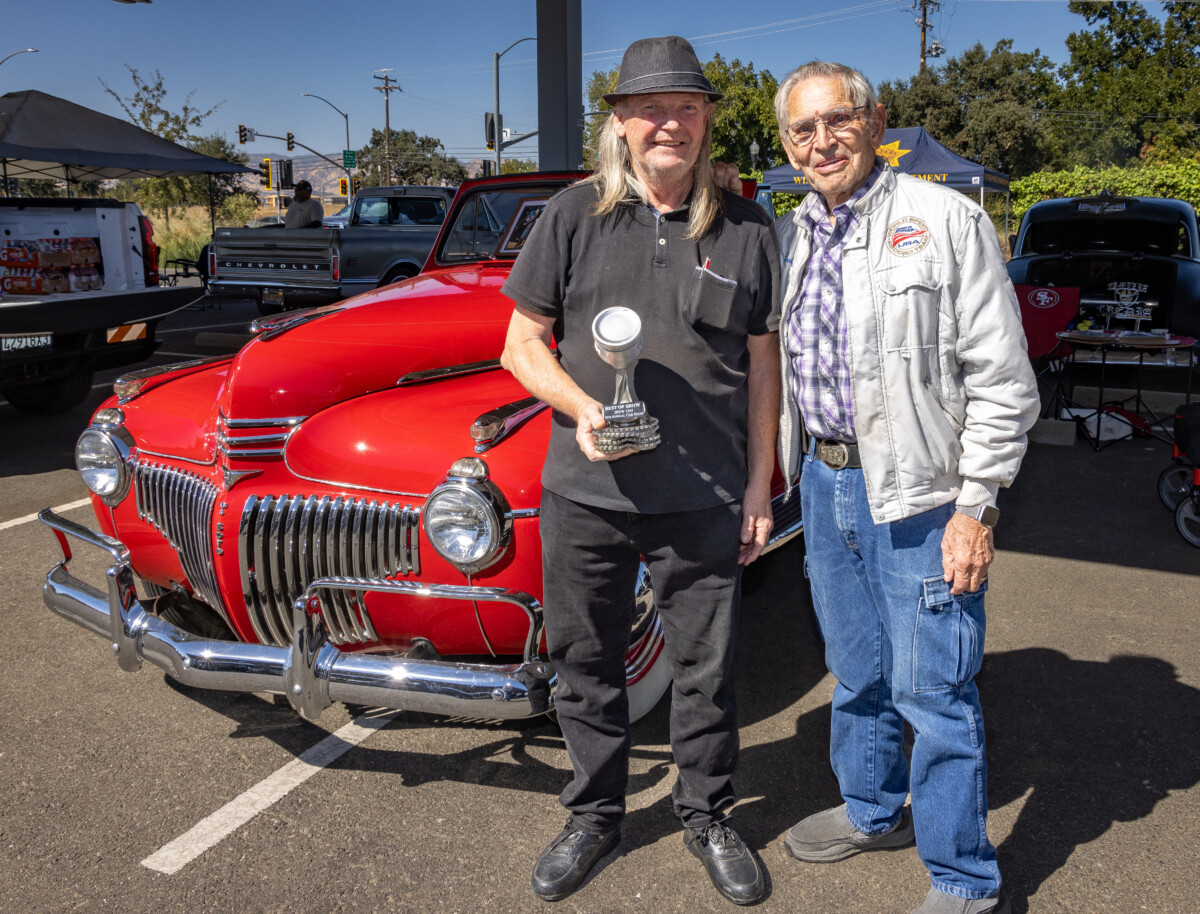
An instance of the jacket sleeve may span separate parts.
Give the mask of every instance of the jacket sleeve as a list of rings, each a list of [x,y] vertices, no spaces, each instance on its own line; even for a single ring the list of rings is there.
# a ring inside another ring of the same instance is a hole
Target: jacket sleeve
[[[961,367],[966,404],[959,471],[964,480],[960,504],[982,504],[993,500],[996,488],[1012,484],[1027,448],[1027,433],[1039,415],[1040,401],[1035,378],[1028,356],[1016,295],[1005,268],[996,233],[982,210],[969,211],[955,248],[957,271],[951,291],[958,328],[956,355]]]

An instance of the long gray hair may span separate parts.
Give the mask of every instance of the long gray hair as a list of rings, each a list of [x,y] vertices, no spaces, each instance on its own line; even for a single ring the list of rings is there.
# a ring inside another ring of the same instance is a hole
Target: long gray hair
[[[838,80],[855,107],[867,107],[869,112],[873,112],[877,103],[877,97],[869,81],[858,71],[843,64],[821,61],[811,61],[791,71],[779,86],[774,102],[781,138],[787,144],[788,112],[788,102],[791,92],[801,83],[812,78],[826,78]]]
[[[593,212],[596,215],[607,215],[623,204],[640,202],[649,205],[649,198],[645,188],[635,174],[627,142],[616,133],[617,114],[613,112],[601,126],[597,144],[597,164],[593,175],[586,180],[598,186],[600,198]],[[713,127],[711,114],[693,171],[693,192],[689,210],[689,229],[685,237],[698,238],[707,233],[723,207],[721,193],[713,178],[710,165]]]

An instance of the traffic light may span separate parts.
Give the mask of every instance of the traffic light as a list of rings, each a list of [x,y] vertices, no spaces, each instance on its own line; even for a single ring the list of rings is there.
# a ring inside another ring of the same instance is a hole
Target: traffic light
[[[294,142],[294,136],[292,132],[288,132],[286,135],[286,147],[289,152],[294,150],[295,143]]]
[[[495,121],[493,112],[485,112],[485,134],[486,148],[490,151],[494,150],[495,146]]]
[[[245,125],[238,125],[238,142],[242,145],[246,144],[248,140],[248,132]]]
[[[259,163],[260,179],[263,187],[269,190],[272,189],[271,170],[271,159],[265,158]]]
[[[352,183],[353,193],[356,197],[358,195],[361,188],[361,178],[358,176],[353,176]]]
[[[342,177],[339,181],[339,195],[344,197],[348,195],[348,179]]]

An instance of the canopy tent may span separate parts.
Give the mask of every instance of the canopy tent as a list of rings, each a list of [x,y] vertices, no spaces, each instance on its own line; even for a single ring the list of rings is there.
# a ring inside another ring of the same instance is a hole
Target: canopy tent
[[[201,173],[214,174],[253,173],[250,168],[201,154],[154,135],[130,123],[35,90],[0,95],[0,167],[4,178],[34,178],[72,181],[177,176]]]
[[[966,192],[979,191],[982,206],[984,191],[1003,192],[1006,196],[1006,213],[1008,208],[1009,176],[971,161],[956,154],[940,143],[920,127],[886,129],[883,142],[876,150],[895,170]],[[786,163],[765,173],[763,183],[774,191],[789,193],[806,194],[812,187],[800,171]]]

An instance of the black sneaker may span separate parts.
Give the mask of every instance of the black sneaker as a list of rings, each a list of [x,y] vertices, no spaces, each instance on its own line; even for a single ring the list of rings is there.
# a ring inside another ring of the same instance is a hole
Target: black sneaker
[[[558,901],[570,895],[582,882],[597,862],[619,844],[620,834],[618,829],[599,835],[587,833],[568,820],[566,827],[546,848],[539,857],[532,874],[531,889],[536,896],[546,901]]]
[[[703,863],[714,886],[727,900],[740,905],[752,904],[764,898],[766,893],[765,881],[762,869],[752,853],[735,831],[722,823],[715,822],[703,828],[689,829],[684,833],[685,844],[689,851]]]

